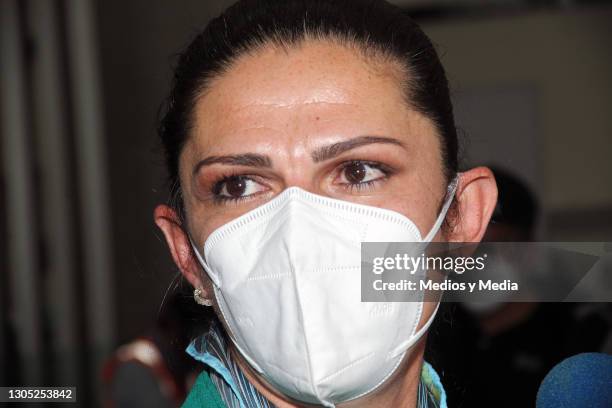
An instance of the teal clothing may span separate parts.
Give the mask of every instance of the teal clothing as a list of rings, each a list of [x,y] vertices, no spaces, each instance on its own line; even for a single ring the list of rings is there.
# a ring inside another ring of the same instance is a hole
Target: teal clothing
[[[226,408],[225,404],[222,400],[220,395],[209,376],[208,371],[203,371],[197,378],[189,394],[183,404],[181,408]]]
[[[198,377],[182,407],[183,408],[227,408],[227,406],[223,401],[219,392],[213,383],[207,371],[203,371]],[[428,391],[432,397],[429,407],[447,408],[445,392],[438,375],[430,364],[424,362],[421,379]],[[417,401],[419,408],[424,407],[428,407],[428,405],[421,405],[423,401]]]

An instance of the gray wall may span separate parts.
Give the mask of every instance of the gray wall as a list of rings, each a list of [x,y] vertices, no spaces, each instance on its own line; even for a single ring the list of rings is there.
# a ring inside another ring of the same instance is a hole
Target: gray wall
[[[168,90],[174,54],[187,44],[190,37],[207,22],[211,16],[220,12],[223,7],[212,2],[197,0],[182,1],[178,3],[169,1],[105,1],[97,1],[99,35],[101,46],[101,56],[112,207],[112,228],[114,240],[116,301],[118,305],[116,319],[119,340],[123,341],[140,334],[153,323],[165,291],[176,272],[163,239],[153,222],[152,213],[156,204],[164,202],[167,198],[163,160],[155,129],[156,112]]]
[[[542,202],[546,216],[542,239],[559,240],[609,240],[612,235],[612,106],[612,7],[533,12],[483,19],[464,19],[424,25],[425,30],[439,46],[443,60],[453,87],[458,123],[467,133],[468,164],[491,163],[501,165],[522,175],[533,187]]]

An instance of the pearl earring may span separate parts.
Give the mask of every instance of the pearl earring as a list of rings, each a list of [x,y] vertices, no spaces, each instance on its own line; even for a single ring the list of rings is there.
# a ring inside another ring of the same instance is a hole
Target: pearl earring
[[[195,289],[194,290],[194,294],[193,294],[195,302],[200,305],[205,306],[212,306],[212,300],[207,298],[203,297],[203,293],[202,288],[197,288]]]

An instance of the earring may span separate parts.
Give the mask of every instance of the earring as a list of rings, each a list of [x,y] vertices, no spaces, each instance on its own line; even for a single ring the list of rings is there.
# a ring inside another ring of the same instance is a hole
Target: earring
[[[212,300],[207,298],[204,298],[202,288],[198,288],[194,289],[194,294],[193,294],[195,302],[200,305],[205,306],[212,306]]]

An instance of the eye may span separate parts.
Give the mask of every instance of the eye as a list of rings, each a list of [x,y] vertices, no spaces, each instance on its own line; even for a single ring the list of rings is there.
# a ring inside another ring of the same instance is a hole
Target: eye
[[[347,184],[352,185],[368,183],[383,178],[387,175],[383,170],[374,164],[361,161],[353,161],[355,162],[350,162],[343,167],[340,173],[338,183],[341,184]]]
[[[218,199],[235,200],[253,195],[257,193],[265,190],[265,187],[251,178],[244,176],[229,176],[216,183],[213,189],[213,192]]]

